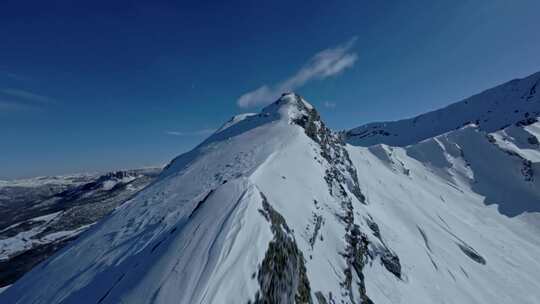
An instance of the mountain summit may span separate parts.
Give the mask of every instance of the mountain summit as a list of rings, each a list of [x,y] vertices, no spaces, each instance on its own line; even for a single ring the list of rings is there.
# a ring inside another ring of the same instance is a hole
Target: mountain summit
[[[437,131],[425,141],[403,148],[379,144],[368,147],[352,146],[326,127],[315,108],[297,94],[287,93],[259,113],[236,116],[193,150],[174,159],[154,182],[86,232],[75,242],[38,266],[0,295],[0,303],[316,303],[536,303],[539,297],[540,216],[540,182],[535,173],[540,169],[539,123],[515,124],[495,132],[470,125],[447,133]]]

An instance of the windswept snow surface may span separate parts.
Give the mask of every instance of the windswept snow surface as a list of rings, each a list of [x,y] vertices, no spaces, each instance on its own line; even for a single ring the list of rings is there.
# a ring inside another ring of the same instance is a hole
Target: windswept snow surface
[[[540,234],[537,225],[540,196],[536,163],[523,161],[536,156],[539,148],[533,144],[524,149],[521,143],[523,137],[508,129],[489,135],[475,126],[468,126],[407,147],[392,147],[382,144],[366,147],[346,145],[325,127],[315,110],[298,95],[286,94],[257,115],[247,115],[222,128],[195,149],[174,159],[155,182],[115,210],[111,215],[82,234],[77,241],[37,267],[0,295],[1,303],[288,303],[537,303],[540,298]],[[538,138],[537,125],[531,124],[525,132]]]

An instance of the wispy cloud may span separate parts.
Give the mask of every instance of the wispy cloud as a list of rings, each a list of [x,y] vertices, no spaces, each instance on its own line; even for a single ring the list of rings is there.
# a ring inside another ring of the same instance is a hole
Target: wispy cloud
[[[9,111],[19,111],[38,110],[42,109],[45,105],[49,105],[55,103],[55,99],[48,97],[24,90],[11,88],[6,88],[4,89],[0,89],[0,111],[6,112]]]
[[[346,43],[333,48],[326,49],[316,54],[298,71],[293,75],[286,79],[274,85],[264,85],[252,91],[245,93],[237,100],[237,104],[241,107],[249,107],[263,105],[273,102],[276,99],[284,92],[294,90],[313,80],[320,79],[324,79],[338,74],[354,65],[358,57],[356,53],[352,51],[354,45],[356,40],[355,36]]]
[[[338,105],[334,102],[326,101],[323,103],[323,106],[326,108],[333,109]]]
[[[34,111],[39,109],[39,108],[33,105],[12,101],[6,100],[0,100],[0,112],[23,111]]]
[[[209,135],[215,132],[217,130],[215,129],[199,129],[201,130],[185,131],[166,131],[165,133],[169,135],[176,136],[202,136]]]
[[[7,88],[5,89],[0,89],[0,93],[19,99],[20,99],[31,102],[44,103],[50,103],[54,102],[54,99],[28,91],[19,89]]]

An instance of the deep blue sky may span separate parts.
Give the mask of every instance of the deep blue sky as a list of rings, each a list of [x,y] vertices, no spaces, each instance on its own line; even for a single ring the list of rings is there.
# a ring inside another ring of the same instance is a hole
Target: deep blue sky
[[[294,89],[318,107],[330,126],[336,129],[351,128],[370,121],[399,119],[440,107],[513,78],[526,76],[540,70],[539,0],[370,1],[304,1],[303,5],[289,1],[224,1],[220,3],[197,1],[48,1],[3,0],[0,9],[0,179],[124,168],[163,164],[175,156],[190,149],[207,136],[209,132],[237,113],[258,111],[261,106],[245,109],[236,104],[240,96],[263,85],[278,86],[311,62],[310,58],[322,50],[348,47],[346,52],[355,56],[354,64],[341,72],[324,79],[315,79]]]

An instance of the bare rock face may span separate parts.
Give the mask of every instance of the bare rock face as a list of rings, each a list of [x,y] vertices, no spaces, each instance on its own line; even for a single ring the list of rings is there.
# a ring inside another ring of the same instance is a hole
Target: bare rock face
[[[260,193],[263,200],[263,209],[259,211],[271,225],[271,229],[274,235],[274,239],[269,243],[267,251],[257,276],[260,286],[260,291],[256,294],[254,303],[259,303],[263,304],[270,303],[282,304],[291,303],[296,303],[303,304],[312,303],[310,285],[306,273],[305,262],[303,254],[298,248],[293,234],[282,215],[271,206],[264,194]]]

